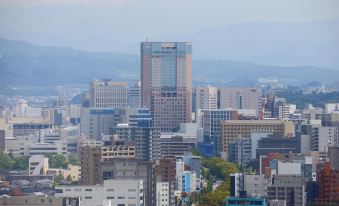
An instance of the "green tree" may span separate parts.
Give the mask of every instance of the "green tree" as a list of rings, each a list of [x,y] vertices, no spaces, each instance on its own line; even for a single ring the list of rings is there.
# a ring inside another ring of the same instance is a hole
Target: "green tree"
[[[22,156],[14,158],[14,162],[13,169],[18,170],[24,170],[28,169],[29,163],[29,157],[27,156]]]
[[[80,161],[78,157],[79,156],[73,155],[75,154],[70,154],[68,157],[68,163],[74,165],[80,165]]]
[[[202,158],[202,166],[209,171],[204,171],[204,168],[202,174],[206,180],[207,178],[208,184],[207,188],[202,190],[201,194],[195,197],[191,200],[195,203],[202,205],[214,206],[225,205],[225,200],[229,193],[230,187],[230,183],[229,174],[232,173],[239,172],[237,165],[223,160],[220,158],[213,157],[215,158]],[[213,176],[219,179],[225,180],[212,192],[213,182]]]
[[[52,168],[67,168],[68,164],[68,162],[64,156],[59,154],[53,154],[55,155],[48,154],[47,156],[49,159],[49,167]]]
[[[11,170],[13,166],[14,162],[10,159],[10,157],[2,152],[0,152],[0,170]]]

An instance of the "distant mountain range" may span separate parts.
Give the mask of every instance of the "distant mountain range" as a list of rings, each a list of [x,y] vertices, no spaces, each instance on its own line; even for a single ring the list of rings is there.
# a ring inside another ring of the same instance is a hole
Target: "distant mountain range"
[[[339,18],[335,19],[313,22],[292,23],[290,22],[268,22],[262,23],[254,22],[237,24],[206,29],[186,36],[182,39],[188,39],[193,42],[193,50],[196,51],[196,58],[217,59],[227,59],[239,61],[244,60],[264,64],[287,66],[293,66],[314,65],[328,68],[339,69]]]
[[[94,79],[109,78],[118,81],[131,81],[139,79],[140,69],[140,57],[136,55],[123,54],[104,52],[89,52],[77,50],[66,47],[53,47],[39,46],[20,41],[14,41],[0,38],[0,84],[7,85],[52,86],[66,84],[86,84]],[[331,82],[338,81],[339,74],[339,70],[328,69],[312,66],[286,67],[262,65],[249,62],[232,61],[222,60],[203,60],[194,58],[194,50],[193,53],[193,84],[233,85],[242,85],[240,86],[252,85],[256,82],[258,78],[276,78],[288,83],[298,85],[316,80],[322,82]]]

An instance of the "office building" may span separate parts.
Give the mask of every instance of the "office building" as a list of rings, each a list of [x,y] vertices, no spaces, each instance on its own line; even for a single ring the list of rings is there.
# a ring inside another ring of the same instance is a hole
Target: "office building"
[[[303,206],[306,205],[306,178],[303,177],[298,175],[277,175],[272,178],[272,184],[268,186],[267,197],[268,200],[283,200],[286,202],[286,206],[290,206],[299,205]]]
[[[144,197],[144,185],[143,180],[139,179],[119,179],[114,180],[112,179],[110,180],[105,180],[102,185],[80,186],[60,186],[56,187],[57,193],[54,195],[57,197],[80,197],[82,206],[107,205],[124,205],[145,206]]]
[[[236,110],[224,109],[206,109],[202,110],[198,110],[202,117],[200,118],[202,122],[203,134],[204,142],[207,143],[213,143],[214,147],[215,155],[216,153],[217,155],[220,150],[220,134],[221,122],[225,120],[237,120],[237,112]]]
[[[218,107],[217,103],[218,97],[218,88],[216,87],[206,86],[208,87],[197,87],[196,90],[196,108],[195,106],[196,111],[200,109],[217,109]]]
[[[266,138],[264,138],[258,141],[258,146],[256,150],[257,159],[259,159],[259,156],[263,155],[267,155],[270,153],[300,153],[300,142],[298,138],[285,138],[277,136],[269,136]]]
[[[330,165],[330,162],[326,162],[325,164],[321,166],[317,173],[318,193],[319,191],[318,199],[316,200],[317,202],[332,205],[329,203],[339,204],[339,170],[338,168],[334,168],[332,167],[334,166]]]
[[[221,123],[221,151],[222,157],[228,159],[228,155],[229,145],[236,139],[240,137],[250,137],[252,132],[253,133],[263,132],[268,133],[272,133],[278,136],[285,137],[292,137],[294,134],[294,127],[292,122],[285,121],[279,120],[226,120]]]
[[[312,127],[311,146],[311,151],[327,152],[329,146],[339,146],[339,128],[337,127],[324,127],[318,126],[320,127]]]
[[[186,153],[191,151],[191,149],[195,147],[195,142],[181,136],[173,135],[175,136],[165,137],[160,139],[160,144],[161,158],[173,158],[177,156],[181,156],[185,154]]]
[[[28,136],[20,136],[22,137],[6,138],[5,141],[6,150],[9,152],[14,156],[23,156],[38,155],[55,154],[66,155],[67,153],[68,148],[67,141],[65,140],[56,140],[52,142],[48,143],[42,142],[44,143],[40,143],[34,140],[32,137]]]
[[[156,200],[155,189],[156,185],[155,180],[155,175],[152,161],[145,161],[139,160],[135,158],[113,158],[108,160],[102,160],[98,162],[98,167],[96,168],[98,172],[96,178],[99,181],[95,184],[101,184],[108,180],[112,179],[131,180],[135,180],[139,179],[143,180],[143,192],[145,196],[145,205],[154,205]]]
[[[243,109],[253,109],[257,111],[259,110],[259,99],[261,96],[261,89],[257,88],[220,88],[220,108]]]
[[[267,195],[267,188],[269,184],[270,180],[262,175],[256,174],[245,174],[244,177],[244,188],[248,197],[266,197]]]
[[[67,153],[67,142],[64,140],[59,140],[52,143],[34,143],[29,145],[29,154],[32,155],[38,155],[55,154],[66,155]]]
[[[152,115],[149,108],[127,108],[123,111],[125,111],[125,120],[124,122],[126,123],[131,127],[147,128],[151,128],[152,126]]]
[[[251,139],[247,137],[241,137],[236,139],[230,144],[229,149],[229,160],[232,162],[236,163],[245,167],[249,166],[251,162],[252,150],[252,148]]]
[[[121,140],[125,140],[134,142],[135,148],[135,152],[136,158],[140,159],[141,160],[153,160],[160,159],[161,154],[160,149],[161,142],[160,137],[160,131],[159,129],[151,128],[144,128],[130,127],[122,125],[118,125],[118,127],[112,129],[111,133],[118,136]]]
[[[81,105],[80,104],[78,105],[70,105],[69,108],[69,116],[70,120],[69,120],[73,125],[77,125],[80,124],[81,109]]]
[[[101,81],[97,80],[91,82],[89,91],[90,95],[90,106],[96,108],[123,108],[127,107],[128,91],[128,85],[127,83],[119,82],[114,82],[110,80],[105,79]]]
[[[51,128],[53,123],[49,118],[35,117],[13,117],[9,118],[7,123],[12,125],[13,129],[13,137],[22,136],[26,136],[38,134],[40,130]]]
[[[129,88],[128,95],[128,106],[131,108],[140,108],[141,106],[141,82],[136,80],[133,86]]]
[[[111,128],[115,126],[119,123],[123,123],[123,117],[122,112],[120,109],[110,108],[90,108],[82,107],[81,110],[81,119],[80,130],[81,134],[87,136],[91,139],[94,139],[101,140],[102,136],[105,135],[109,135],[110,133]]]
[[[192,44],[187,42],[141,42],[141,83],[142,107],[150,108],[153,116],[153,126],[167,132],[174,132],[178,130],[180,123],[187,123],[191,122],[192,99]]]

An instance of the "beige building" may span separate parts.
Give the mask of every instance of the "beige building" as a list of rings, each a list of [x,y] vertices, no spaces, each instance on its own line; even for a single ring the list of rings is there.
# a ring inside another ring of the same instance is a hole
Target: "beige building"
[[[74,181],[78,181],[80,179],[81,173],[81,167],[77,165],[75,165],[69,164],[67,169],[65,170],[63,170],[62,174],[64,179],[66,179],[70,176],[73,182]]]
[[[261,92],[260,88],[220,88],[220,108],[242,109],[253,109],[258,110],[260,105],[259,104],[260,99],[259,99],[261,96]]]
[[[97,80],[93,81],[90,85],[90,103],[91,107],[98,108],[115,108],[120,107],[124,108],[127,107],[128,101],[128,84],[124,82],[114,82],[111,80],[106,80],[106,79],[101,81]]]
[[[7,119],[7,124],[13,126],[13,137],[21,136],[25,136],[37,134],[40,130],[51,128],[52,128],[53,120],[52,122],[50,118],[38,117],[11,117]]]
[[[196,90],[196,111],[199,109],[217,109],[217,104],[218,88],[216,87],[206,86],[208,87],[197,87]]]
[[[0,205],[3,206],[7,205],[14,206],[29,206],[27,205],[36,206],[79,206],[79,198],[71,198],[57,197],[49,196],[42,194],[43,195],[37,194],[39,195],[19,196],[8,196],[0,197]]]
[[[4,130],[5,132],[5,137],[12,137],[13,135],[13,125],[9,123],[8,124],[6,118],[2,117],[0,117],[0,130]]]
[[[267,133],[271,133],[278,136],[286,137],[286,138],[294,136],[294,126],[292,122],[279,120],[227,120],[222,122],[221,127],[221,154],[224,159],[228,159],[229,145],[231,143],[237,138],[242,137],[250,137],[252,133],[257,133],[262,132]]]
[[[192,43],[188,42],[141,42],[141,83],[142,107],[150,108],[153,116],[153,126],[160,129],[165,132],[175,132],[179,130],[180,123],[191,123],[192,97]]]
[[[126,158],[135,158],[135,146],[114,145],[113,145],[111,146],[106,146],[102,147],[101,159],[103,160],[107,160],[113,158],[123,157]]]

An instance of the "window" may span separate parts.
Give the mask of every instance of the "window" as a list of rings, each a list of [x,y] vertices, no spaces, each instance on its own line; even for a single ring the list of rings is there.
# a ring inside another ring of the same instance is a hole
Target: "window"
[[[91,188],[87,188],[87,189],[84,190],[86,191],[92,191],[92,189]]]
[[[118,197],[118,199],[125,199],[125,197],[120,197],[122,196]]]
[[[85,196],[85,199],[92,199],[92,197],[90,196]]]

